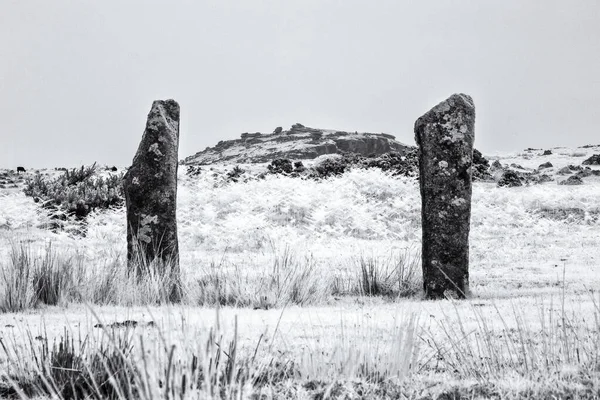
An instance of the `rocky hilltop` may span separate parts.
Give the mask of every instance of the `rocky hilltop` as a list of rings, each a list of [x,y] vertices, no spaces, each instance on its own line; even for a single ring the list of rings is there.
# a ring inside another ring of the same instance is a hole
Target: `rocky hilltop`
[[[390,152],[404,153],[412,147],[396,141],[395,136],[383,133],[350,132],[310,128],[298,123],[288,130],[284,130],[280,127],[276,128],[272,134],[256,133],[242,133],[240,139],[221,141],[214,147],[208,147],[204,150],[184,159],[183,163],[187,165],[202,165],[218,163],[262,163],[281,158],[294,159],[313,159],[324,154],[353,153],[365,156],[380,155]]]

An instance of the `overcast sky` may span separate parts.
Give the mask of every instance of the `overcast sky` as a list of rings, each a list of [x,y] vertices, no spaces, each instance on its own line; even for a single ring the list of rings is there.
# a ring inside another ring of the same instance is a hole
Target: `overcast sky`
[[[465,92],[474,98],[477,113],[475,146],[485,153],[519,150],[529,147],[577,146],[600,142],[600,0],[407,1],[299,0],[248,1],[128,1],[0,0],[0,167],[68,167],[95,162],[120,166],[130,165],[144,129],[147,114],[153,100],[173,98],[181,105],[180,159],[226,139],[238,138],[241,132],[267,132],[299,122],[310,127],[392,133],[403,143],[414,144],[413,124],[417,118],[454,92]]]

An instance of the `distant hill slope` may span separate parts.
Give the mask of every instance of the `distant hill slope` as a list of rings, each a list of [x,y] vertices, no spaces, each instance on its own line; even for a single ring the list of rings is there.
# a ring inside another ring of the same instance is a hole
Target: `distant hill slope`
[[[295,124],[288,130],[277,128],[272,134],[254,133],[242,133],[240,139],[221,141],[214,147],[208,147],[204,150],[186,158],[183,163],[187,165],[202,165],[220,163],[264,163],[278,158],[301,159],[313,159],[321,155],[347,152],[365,155],[379,155],[393,151],[403,153],[411,147],[395,140],[395,136],[382,133],[350,132],[310,128],[299,124]]]

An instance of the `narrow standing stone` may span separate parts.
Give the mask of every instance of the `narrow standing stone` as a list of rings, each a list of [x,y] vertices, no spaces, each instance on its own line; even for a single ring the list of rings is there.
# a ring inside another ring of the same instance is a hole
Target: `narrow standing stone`
[[[464,298],[468,292],[469,238],[472,186],[471,181],[471,168],[473,156],[475,109],[472,98],[464,94],[454,94],[418,119],[415,124],[415,138],[419,148],[420,187],[422,202],[422,262],[425,298],[438,299],[447,297]]]
[[[128,267],[141,275],[144,268],[157,260],[162,268],[169,266],[177,279],[179,272],[179,257],[176,216],[178,154],[180,106],[173,100],[158,100],[153,103],[147,118],[146,128],[131,166],[124,177],[124,187],[127,211],[127,235]]]

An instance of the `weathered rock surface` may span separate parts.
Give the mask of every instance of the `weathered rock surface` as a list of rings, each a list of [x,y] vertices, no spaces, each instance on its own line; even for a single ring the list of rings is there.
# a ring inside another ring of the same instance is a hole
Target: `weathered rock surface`
[[[420,187],[422,200],[422,255],[424,290],[427,298],[436,299],[447,297],[464,298],[468,292],[469,240],[472,186],[472,173],[475,109],[472,98],[464,94],[455,94],[429,111],[415,122],[415,138],[419,148]]]
[[[505,170],[497,184],[498,187],[515,187],[522,186],[523,184],[519,176],[515,171],[511,170]]]
[[[575,175],[571,176],[567,179],[560,182],[559,184],[562,185],[581,185],[583,184],[583,180],[578,175]]]
[[[217,163],[259,163],[268,162],[278,159],[313,159],[325,154],[338,154],[349,152],[367,156],[376,156],[392,152],[404,153],[414,146],[408,146],[397,141],[393,135],[382,133],[369,133],[349,132],[311,128],[298,123],[292,126],[289,130],[285,131],[278,128],[271,134],[251,133],[243,133],[240,139],[224,141],[220,141],[215,147],[210,147],[187,158],[182,162],[187,165],[201,165]]]
[[[600,165],[600,154],[595,154],[593,155],[581,163],[584,165]]]
[[[140,268],[156,259],[161,260],[165,266],[171,267],[178,272],[179,268],[179,260],[176,215],[179,126],[180,108],[175,100],[154,101],[147,119],[146,128],[131,166],[124,177],[124,184],[127,212],[127,234],[128,264],[131,269],[137,269],[141,273]]]
[[[504,167],[503,166],[500,162],[499,160],[495,160],[490,167],[490,172],[494,172],[496,171],[503,170]]]
[[[570,166],[565,166],[557,171],[557,174],[560,175],[571,175],[573,173],[569,167]]]
[[[539,165],[538,169],[542,169],[551,168],[553,167],[553,164],[550,162],[546,162],[544,163]]]

